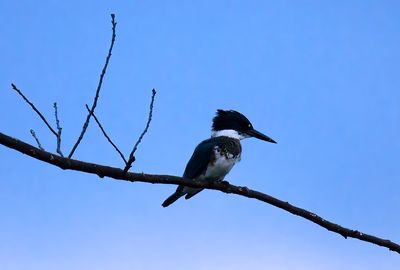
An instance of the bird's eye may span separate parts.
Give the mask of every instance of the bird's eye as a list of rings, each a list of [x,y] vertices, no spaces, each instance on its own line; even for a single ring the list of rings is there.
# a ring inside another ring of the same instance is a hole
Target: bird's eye
[[[251,128],[253,126],[250,124],[248,124],[248,127]]]

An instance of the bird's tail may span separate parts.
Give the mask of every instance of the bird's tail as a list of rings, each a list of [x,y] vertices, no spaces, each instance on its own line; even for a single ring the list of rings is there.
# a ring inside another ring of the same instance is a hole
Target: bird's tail
[[[173,203],[181,197],[185,195],[186,194],[182,192],[177,190],[177,191],[167,198],[162,204],[163,207],[167,207]]]

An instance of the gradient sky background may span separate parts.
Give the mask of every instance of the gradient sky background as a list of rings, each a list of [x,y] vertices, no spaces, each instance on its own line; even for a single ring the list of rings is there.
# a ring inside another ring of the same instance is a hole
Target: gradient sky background
[[[63,132],[62,146],[65,153],[69,152],[81,129],[86,113],[84,103],[91,103],[108,47],[111,33],[110,13],[114,12],[118,23],[116,44],[100,97],[97,114],[110,135],[124,152],[128,153],[145,125],[152,87],[158,89],[151,128],[139,148],[132,171],[180,175],[196,144],[210,135],[211,119],[218,108],[235,109],[244,113],[258,129],[278,141],[277,146],[253,139],[244,140],[242,160],[227,177],[230,182],[256,189],[305,208],[341,225],[400,242],[400,139],[400,3],[396,1],[131,1],[4,1],[0,3],[1,37],[0,42],[1,132],[35,144],[28,130],[34,128],[45,148],[54,152],[55,140],[40,120],[11,88],[9,83],[14,82],[54,124],[52,103],[57,100]],[[61,170],[0,146],[0,269],[354,269],[400,269],[400,256],[383,248],[353,239],[347,240],[316,225],[269,205],[257,201],[207,190],[189,201],[182,200],[165,210],[160,204],[176,187],[116,181],[76,172]],[[93,122],[74,158],[118,167],[123,163]]]

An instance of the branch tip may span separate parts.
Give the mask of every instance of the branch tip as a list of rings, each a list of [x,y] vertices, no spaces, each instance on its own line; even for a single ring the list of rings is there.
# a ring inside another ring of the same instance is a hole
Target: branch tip
[[[58,116],[58,111],[57,102],[54,102],[53,104],[55,117],[57,130],[57,146],[56,151],[59,155],[63,157],[63,154],[61,150],[61,137],[62,129],[60,125],[60,122]]]
[[[111,57],[116,37],[115,31],[116,25],[115,18],[115,14],[111,14],[112,20],[112,34],[111,41],[107,56],[103,67],[100,76],[93,103],[89,112],[83,125],[82,130],[68,157],[69,158],[71,158],[83,138],[89,124],[91,116],[92,116],[95,109],[97,105],[98,100],[100,91],[102,86],[104,76],[107,70],[108,65]]]
[[[36,135],[35,131],[32,129],[30,129],[30,132],[31,134],[35,140],[37,144],[39,149],[43,151],[45,151],[45,150],[42,146],[37,136]]]
[[[11,83],[12,89],[16,91],[23,99],[37,114],[45,124],[52,133],[56,136],[57,136],[57,132],[52,128],[46,119],[42,114],[28,98],[23,94],[21,90],[17,88],[17,86],[13,83]]]
[[[129,159],[124,169],[124,173],[125,173],[130,169],[132,164],[135,160],[135,158],[134,154],[137,149],[138,146],[142,140],[144,136],[147,132],[149,128],[152,118],[154,103],[156,92],[156,91],[153,87],[152,92],[151,101],[149,106],[149,110],[148,119],[145,128],[139,137],[132,150],[129,156]]]

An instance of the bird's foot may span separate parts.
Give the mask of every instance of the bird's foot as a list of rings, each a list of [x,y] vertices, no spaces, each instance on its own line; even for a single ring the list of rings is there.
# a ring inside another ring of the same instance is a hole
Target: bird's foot
[[[220,182],[222,183],[220,184],[226,185],[224,186],[229,186],[230,184],[228,181],[224,180]]]

